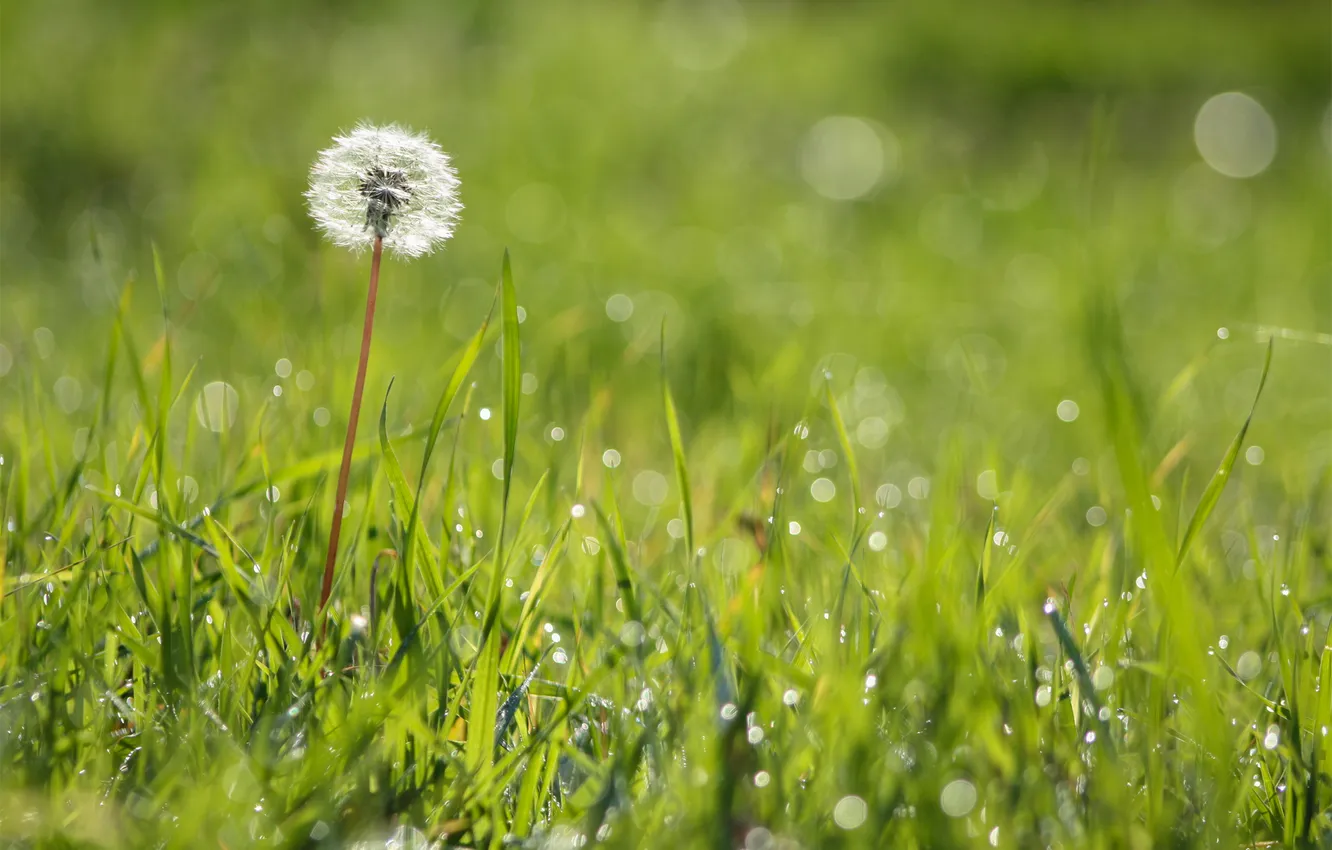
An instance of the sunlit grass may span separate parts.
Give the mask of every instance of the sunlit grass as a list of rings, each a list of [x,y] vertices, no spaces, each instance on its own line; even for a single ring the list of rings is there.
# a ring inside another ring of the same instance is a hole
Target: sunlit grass
[[[1247,494],[1229,502],[1226,537],[1217,534],[1214,510],[1237,473],[1247,422],[1231,422],[1237,434],[1206,489],[1171,483],[1177,458],[1150,455],[1142,440],[1143,409],[1112,305],[1092,299],[1086,327],[1099,361],[1099,403],[1086,399],[1081,419],[1097,418],[1098,463],[1049,481],[975,452],[963,429],[943,434],[929,473],[891,491],[863,481],[831,369],[799,408],[734,426],[739,460],[698,460],[671,394],[672,370],[663,341],[659,403],[632,454],[664,458],[675,469],[668,495],[633,480],[599,435],[607,401],[595,400],[558,439],[523,407],[520,325],[507,259],[496,321],[450,359],[431,424],[410,428],[392,393],[382,402],[377,441],[356,452],[347,540],[326,622],[316,616],[330,478],[339,459],[322,433],[303,429],[275,451],[268,435],[292,427],[277,403],[241,417],[173,358],[170,327],[147,345],[125,323],[132,287],[105,328],[104,378],[77,455],[50,439],[51,393],[32,386],[5,420],[2,661],[3,835],[19,842],[114,846],[287,845],[439,839],[471,845],[608,846],[828,846],[1049,845],[1106,847],[1315,841],[1331,829],[1326,758],[1329,668],[1325,508],[1295,506],[1280,534],[1247,518]],[[476,396],[502,399],[483,412]],[[738,461],[740,479],[718,475]]]
[[[922,848],[1325,847],[1331,839],[1332,395],[1326,9],[1316,4],[1021,4],[723,3],[696,17],[692,5],[387,1],[373,11],[261,3],[229,17],[212,5],[66,2],[5,10],[0,72],[0,847],[497,847]],[[430,127],[456,158],[468,208],[445,252],[410,264],[387,260],[329,607],[319,604],[364,303],[366,263],[320,245],[300,198],[311,152],[360,115]]]

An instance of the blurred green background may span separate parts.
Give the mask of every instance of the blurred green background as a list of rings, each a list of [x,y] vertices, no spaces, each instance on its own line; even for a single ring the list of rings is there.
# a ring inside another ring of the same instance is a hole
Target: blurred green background
[[[178,364],[199,364],[194,386],[223,379],[238,389],[245,421],[266,402],[279,410],[270,440],[333,449],[341,442],[368,262],[320,244],[300,197],[314,153],[361,118],[427,129],[456,160],[466,212],[443,254],[386,267],[367,405],[376,412],[392,374],[402,423],[426,420],[452,355],[488,309],[503,247],[511,248],[523,307],[528,436],[574,426],[600,396],[604,444],[624,447],[631,468],[665,457],[656,374],[657,333],[666,318],[673,380],[695,456],[718,474],[763,450],[769,424],[797,417],[824,370],[832,373],[873,483],[906,484],[929,467],[944,428],[1002,464],[1054,477],[1100,442],[1088,417],[1064,425],[1058,403],[1096,404],[1085,317],[1091,292],[1107,288],[1120,303],[1130,353],[1155,412],[1149,439],[1162,451],[1188,432],[1210,466],[1246,411],[1260,366],[1259,325],[1308,334],[1332,331],[1329,194],[1329,8],[1326,3],[452,2],[5,2],[0,57],[0,406],[12,409],[31,383],[53,391],[62,411],[49,411],[59,447],[94,408],[116,292],[130,277],[140,280],[132,314],[146,341],[161,327],[149,247],[162,254]],[[1328,450],[1330,346],[1292,340],[1279,347],[1267,412],[1251,434],[1287,487],[1300,490]],[[484,361],[478,403],[498,403],[497,364]],[[1204,103],[1231,90],[1253,99],[1226,100],[1204,121]]]

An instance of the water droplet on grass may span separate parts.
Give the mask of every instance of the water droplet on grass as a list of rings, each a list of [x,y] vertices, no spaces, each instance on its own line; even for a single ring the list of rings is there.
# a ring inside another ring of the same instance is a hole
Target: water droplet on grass
[[[196,399],[195,408],[196,417],[202,426],[215,433],[223,431],[233,425],[238,411],[240,398],[234,387],[223,381],[215,381],[207,384],[202,388]]]
[[[1234,178],[1250,178],[1266,170],[1275,157],[1277,148],[1277,129],[1269,113],[1258,101],[1248,95],[1233,91],[1215,95],[1204,103],[1197,113],[1194,124],[1194,138],[1198,152],[1207,165],[1224,176]]]
[[[1280,742],[1280,729],[1278,725],[1272,724],[1267,728],[1265,736],[1263,740],[1263,745],[1265,749],[1272,750],[1276,748]]]
[[[833,820],[839,827],[845,830],[853,830],[859,828],[866,820],[868,813],[868,807],[865,801],[856,795],[849,795],[844,797],[835,805],[833,813]]]
[[[821,477],[812,482],[810,489],[812,497],[817,501],[825,503],[830,501],[836,496],[836,485],[830,479]]]
[[[631,648],[635,648],[642,644],[645,636],[645,630],[642,624],[635,620],[630,620],[622,626],[619,636],[622,643]]]
[[[908,493],[914,500],[923,500],[928,497],[930,490],[930,484],[929,479],[921,476],[917,476],[912,478],[908,483]]]
[[[891,483],[885,483],[878,488],[876,492],[876,500],[879,505],[887,509],[895,508],[901,503],[902,497],[902,491],[895,485]]]
[[[958,779],[949,783],[943,788],[940,798],[940,805],[945,814],[955,818],[965,816],[971,812],[977,802],[977,793],[974,785],[966,779]]]
[[[613,322],[623,323],[632,317],[634,310],[634,303],[628,295],[616,293],[608,298],[605,307],[606,314]]]
[[[1238,660],[1235,667],[1237,675],[1244,681],[1248,681],[1256,677],[1262,671],[1262,661],[1260,656],[1255,651],[1249,651],[1242,654]]]

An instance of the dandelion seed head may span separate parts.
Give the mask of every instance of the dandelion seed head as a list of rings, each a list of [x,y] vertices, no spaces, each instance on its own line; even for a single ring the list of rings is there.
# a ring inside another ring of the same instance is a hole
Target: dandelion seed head
[[[447,154],[426,136],[396,125],[378,126],[362,123],[345,135],[335,137],[333,146],[321,152],[311,170],[309,190],[305,193],[313,221],[332,244],[359,252],[373,245],[376,236],[382,236],[385,249],[411,259],[431,252],[451,236],[462,206],[458,199],[459,180]]]

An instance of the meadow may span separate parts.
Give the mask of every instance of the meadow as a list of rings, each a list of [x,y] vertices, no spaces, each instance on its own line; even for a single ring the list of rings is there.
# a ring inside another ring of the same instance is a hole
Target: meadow
[[[1332,846],[1332,580],[1332,98],[1326,4],[964,4],[387,2],[373,12],[346,4],[110,4],[63,0],[3,9],[0,70],[0,845],[20,847],[335,847],[1088,848]],[[321,242],[301,197],[316,153],[361,118],[424,129],[453,156],[466,209],[443,251],[408,263],[387,257],[331,602],[320,610],[320,588],[360,336],[369,261]]]

